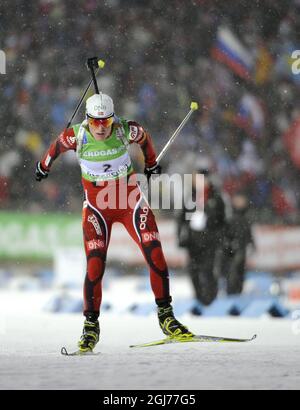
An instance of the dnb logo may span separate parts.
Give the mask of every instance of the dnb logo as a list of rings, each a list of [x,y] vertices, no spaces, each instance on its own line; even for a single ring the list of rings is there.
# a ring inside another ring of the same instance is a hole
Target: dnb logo
[[[0,50],[0,74],[6,74],[6,55],[4,51],[2,50]]]

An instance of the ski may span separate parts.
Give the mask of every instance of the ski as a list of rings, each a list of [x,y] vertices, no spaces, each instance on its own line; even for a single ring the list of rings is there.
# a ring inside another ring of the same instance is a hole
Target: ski
[[[68,352],[66,348],[64,347],[62,347],[61,350],[61,354],[64,356],[97,356],[101,353],[97,352],[93,352],[92,350],[84,352],[79,350],[72,352]]]
[[[208,343],[243,343],[250,342],[256,339],[258,335],[254,335],[251,339],[242,339],[212,336],[198,335],[193,336],[195,337],[178,339],[170,337],[159,340],[146,343],[138,344],[129,346],[132,348],[145,347],[150,347],[160,345],[179,343],[189,343],[193,342]]]

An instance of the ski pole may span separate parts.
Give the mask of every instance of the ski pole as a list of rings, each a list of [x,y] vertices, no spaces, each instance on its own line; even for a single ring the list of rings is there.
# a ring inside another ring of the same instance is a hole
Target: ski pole
[[[89,83],[84,92],[78,104],[77,105],[75,110],[66,127],[66,129],[70,127],[71,124],[81,105],[93,81],[94,81],[93,78],[89,81]],[[97,69],[96,74],[94,73],[96,76],[99,70],[104,68],[105,64],[106,63],[102,60],[97,60],[97,56],[92,59],[96,59],[97,67]],[[89,58],[88,61],[90,60]]]
[[[190,109],[190,110],[186,116],[173,134],[167,143],[158,156],[156,160],[158,164],[162,159],[165,155],[169,148],[176,138],[182,129],[189,119],[193,112],[197,110],[198,108],[198,103],[196,102],[191,102]]]
[[[186,116],[182,121],[165,146],[160,153],[156,159],[157,165],[166,154],[169,148],[176,138],[182,129],[189,119],[193,112],[197,110],[198,108],[198,103],[196,102],[191,102],[190,109],[190,110]],[[144,191],[148,188],[148,183],[141,185],[141,190]]]
[[[87,60],[87,67],[90,69],[92,77],[92,81],[93,81],[96,94],[99,94],[99,90],[98,86],[94,69],[97,68],[98,68],[98,62],[97,57],[92,57]]]

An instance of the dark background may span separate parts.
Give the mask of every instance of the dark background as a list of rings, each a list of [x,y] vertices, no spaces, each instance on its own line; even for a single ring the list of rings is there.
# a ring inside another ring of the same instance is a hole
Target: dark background
[[[33,176],[35,163],[66,124],[90,78],[85,66],[86,58],[96,55],[106,61],[106,66],[99,77],[101,89],[114,98],[117,114],[139,121],[152,135],[159,152],[188,110],[191,101],[198,101],[201,107],[176,142],[163,164],[165,172],[181,172],[190,161],[189,154],[210,159],[224,191],[231,195],[242,190],[249,198],[254,221],[270,223],[275,221],[294,224],[299,222],[299,171],[292,161],[281,137],[300,114],[299,103],[299,81],[286,64],[292,50],[300,49],[300,2],[296,0],[235,1],[175,0],[162,2],[158,0],[62,1],[31,1],[0,1],[0,48],[7,53],[7,74],[0,77],[1,88],[0,205],[2,209],[19,209],[31,212],[51,211],[74,212],[80,211],[81,201],[80,173],[74,157],[66,155],[53,165],[53,176],[38,187]],[[237,76],[227,67],[213,58],[211,52],[219,26],[227,26],[250,52],[258,65],[262,48],[271,61],[264,77],[258,79],[256,67],[250,82]],[[252,132],[231,120],[240,111],[241,101],[250,94],[259,105],[264,119],[259,129]],[[83,107],[77,121],[83,119]]]

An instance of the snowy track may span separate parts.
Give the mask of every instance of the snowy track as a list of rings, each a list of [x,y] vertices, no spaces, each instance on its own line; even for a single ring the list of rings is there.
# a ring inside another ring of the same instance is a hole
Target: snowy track
[[[21,315],[7,316],[2,320],[0,362],[0,389],[178,389],[300,389],[300,336],[293,335],[291,321],[263,319],[259,320],[231,319],[202,319],[186,315],[180,319],[197,333],[238,337],[251,337],[255,332],[259,336],[258,340],[248,344],[191,344],[160,346],[142,349],[129,349],[130,344],[162,338],[155,315],[144,318],[128,315],[117,316],[107,313],[103,314],[101,322],[101,341],[97,349],[102,354],[94,357],[64,357],[59,354],[62,344],[71,349],[75,348],[82,326],[82,315],[55,315],[43,314],[33,315],[25,312]]]

